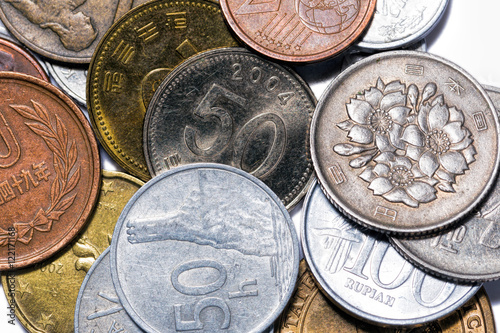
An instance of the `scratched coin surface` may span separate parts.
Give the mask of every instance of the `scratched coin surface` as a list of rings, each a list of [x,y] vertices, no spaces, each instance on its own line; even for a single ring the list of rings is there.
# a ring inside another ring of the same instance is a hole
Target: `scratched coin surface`
[[[480,286],[471,284],[459,284],[431,276],[418,269],[400,255],[390,244],[384,234],[360,230],[358,225],[347,220],[329,201],[318,184],[309,191],[304,206],[303,220],[301,227],[304,255],[315,278],[328,298],[341,307],[355,316],[372,323],[385,326],[391,325],[406,326],[418,325],[435,320],[459,308],[476,293]]]
[[[45,63],[49,72],[51,76],[60,87],[65,92],[79,103],[82,105],[86,106],[86,84],[88,69],[85,67],[67,66],[59,64],[53,63],[47,61]]]
[[[116,291],[123,306],[135,322],[147,332],[172,332],[196,330],[202,332],[262,332],[270,326],[282,311],[294,289],[299,263],[298,241],[293,224],[286,209],[276,195],[263,183],[256,178],[236,168],[219,164],[199,163],[176,168],[155,177],[140,189],[129,202],[121,214],[113,235],[111,247],[111,272]]]
[[[417,41],[425,37],[437,24],[444,13],[449,0],[377,0],[375,13],[372,20],[359,41],[356,46],[364,49],[375,50],[385,50],[399,48]]]
[[[499,152],[498,119],[493,105],[483,89],[469,74],[447,60],[425,53],[410,51],[392,51],[374,55],[358,62],[341,73],[329,86],[319,102],[312,121],[311,146],[314,168],[327,195],[337,207],[357,222],[367,227],[390,233],[422,234],[443,228],[466,215],[482,200],[492,185],[498,170]]]
[[[112,24],[120,17],[127,12],[134,6],[146,2],[146,0],[76,0],[72,1],[58,0],[35,1],[29,0],[6,0],[0,2],[0,17],[3,22],[10,32],[14,36],[30,49],[44,56],[54,60],[73,63],[89,63],[93,53],[100,40]]]
[[[74,322],[74,333],[83,332],[105,333],[114,332],[134,332],[139,333],[143,332],[126,313],[119,300],[111,279],[111,272],[108,247],[100,256],[88,272],[81,286],[76,303]]]
[[[256,51],[277,60],[293,62],[311,62],[323,60],[339,53],[345,49],[355,41],[367,26],[374,12],[375,6],[375,0],[359,0],[329,1],[317,0],[313,1],[295,0],[277,0],[256,2],[251,0],[221,0],[220,3],[225,17],[230,27],[242,41]]]
[[[291,301],[276,324],[276,333],[303,333],[307,332],[322,333],[438,333],[484,333],[495,332],[495,328],[491,304],[483,287],[471,299],[460,308],[447,316],[417,328],[386,328],[368,324],[345,313],[339,309],[324,296],[315,284],[313,276],[304,260],[300,262],[299,271],[298,286],[292,297]]]
[[[165,77],[176,66],[189,57],[205,50],[221,47],[236,46],[236,42],[229,32],[222,18],[219,5],[213,2],[202,0],[192,1],[156,1],[135,8],[127,14],[109,30],[97,49],[89,70],[89,78],[87,82],[87,106],[94,130],[102,145],[114,160],[127,171],[144,180],[150,179],[143,152],[142,141],[142,128],[147,107],[156,89]]]
[[[23,73],[36,77],[45,81],[50,81],[44,70],[35,58],[30,54],[14,43],[4,38],[0,38],[0,71],[9,71]]]
[[[101,174],[98,147],[88,122],[78,107],[58,89],[45,81],[23,74],[2,71],[0,75],[0,88],[3,96],[0,102],[0,182],[0,205],[2,212],[0,219],[0,270],[17,269],[33,264],[47,258],[68,244],[83,227],[96,203],[100,185]]]
[[[313,171],[310,155],[309,134],[310,121],[315,108],[315,98],[305,82],[291,70],[266,60],[241,48],[229,48],[209,51],[192,58],[175,69],[161,85],[151,102],[146,115],[144,127],[144,148],[149,170],[153,176],[179,165],[200,162],[210,162],[227,164],[247,171],[265,182],[278,196],[289,210],[305,195],[311,182]]]
[[[12,293],[16,302],[16,316],[26,329],[30,332],[48,332],[69,333],[74,331],[74,320],[75,306],[79,290],[87,272],[99,256],[110,244],[112,234],[120,213],[127,202],[143,183],[139,180],[126,174],[118,172],[103,171],[101,190],[96,209],[93,213],[89,223],[80,235],[62,251],[48,260],[29,268],[13,272],[6,272],[2,277],[2,285],[6,294]],[[9,280],[13,281],[12,286]]]
[[[485,201],[472,213],[468,216],[454,229],[444,231],[435,236],[416,239],[395,238],[391,239],[396,247],[401,250],[404,256],[419,266],[436,274],[458,280],[473,281],[487,281],[500,278],[500,264],[497,259],[500,252],[500,185],[497,180],[495,185]],[[500,89],[491,87],[484,87],[498,110],[500,107]]]

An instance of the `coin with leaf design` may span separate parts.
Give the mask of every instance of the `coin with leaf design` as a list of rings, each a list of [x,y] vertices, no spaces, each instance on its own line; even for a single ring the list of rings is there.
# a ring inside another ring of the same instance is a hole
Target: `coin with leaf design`
[[[493,105],[481,86],[468,74],[457,66],[439,57],[412,51],[394,51],[372,56],[353,65],[332,82],[320,101],[313,119],[311,138],[313,162],[321,184],[330,200],[346,214],[364,226],[390,233],[427,233],[444,227],[464,216],[474,208],[491,187],[498,168],[498,121]]]

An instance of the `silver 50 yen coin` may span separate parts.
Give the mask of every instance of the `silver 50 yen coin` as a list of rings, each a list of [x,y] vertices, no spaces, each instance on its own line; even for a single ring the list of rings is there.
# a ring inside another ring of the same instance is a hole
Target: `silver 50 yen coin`
[[[294,226],[286,209],[274,193],[263,183],[254,177],[236,168],[218,164],[194,164],[176,168],[155,177],[140,189],[129,202],[121,214],[114,232],[111,248],[111,273],[116,290],[122,304],[134,321],[145,331],[166,333],[182,331],[217,332],[262,332],[270,326],[282,311],[292,294],[297,277],[299,260],[298,241]]]
[[[315,185],[308,194],[304,206],[304,213],[301,228],[304,254],[314,276],[324,292],[333,302],[357,317],[375,324],[386,326],[390,325],[405,326],[418,325],[435,320],[455,310],[462,305],[476,293],[480,286],[476,285],[459,284],[430,276],[414,266],[400,255],[390,244],[383,234],[361,230],[356,224],[350,222],[331,205],[319,185]]]
[[[477,205],[490,189],[498,171],[499,155],[498,119],[493,105],[481,86],[459,67],[444,59],[429,54],[412,51],[393,51],[371,56],[350,67],[332,82],[321,98],[312,121],[311,140],[313,163],[321,185],[334,204],[350,217],[364,226],[389,233],[423,234],[440,229],[463,217]]]

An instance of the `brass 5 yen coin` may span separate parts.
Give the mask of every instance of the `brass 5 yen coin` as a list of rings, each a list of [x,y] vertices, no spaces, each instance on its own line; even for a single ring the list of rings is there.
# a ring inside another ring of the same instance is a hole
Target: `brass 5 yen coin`
[[[313,164],[320,182],[329,199],[346,214],[363,226],[389,233],[421,234],[440,229],[463,217],[479,203],[491,187],[498,171],[499,155],[498,119],[493,105],[483,88],[468,74],[453,63],[433,55],[412,51],[393,51],[368,57],[350,67],[332,82],[320,99],[312,121],[311,140]]]
[[[65,95],[47,82],[23,74],[4,72],[0,74],[0,88],[3,97],[0,102],[0,209],[2,213],[0,219],[0,270],[13,270],[33,264],[47,258],[69,243],[84,225],[95,204],[99,190],[100,174],[100,163],[97,145],[88,122],[78,107]]]

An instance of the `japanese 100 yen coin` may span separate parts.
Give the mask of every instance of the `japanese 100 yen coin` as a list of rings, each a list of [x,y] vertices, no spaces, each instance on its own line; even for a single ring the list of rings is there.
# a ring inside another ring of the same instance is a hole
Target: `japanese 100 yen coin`
[[[99,256],[110,244],[113,231],[121,210],[132,196],[143,183],[139,180],[127,174],[103,170],[102,184],[97,206],[92,215],[89,222],[78,236],[64,249],[51,258],[32,267],[12,272],[7,272],[2,277],[2,285],[10,303],[16,303],[16,316],[28,332],[46,332],[69,333],[74,332],[74,321],[75,305],[80,287],[88,271]]]
[[[143,3],[147,0],[85,0],[67,1],[59,0],[43,1],[21,0],[6,0],[0,2],[0,18],[12,34],[25,45],[32,50],[44,56],[54,60],[73,63],[89,63],[96,46],[111,25],[120,17],[139,3]]]
[[[221,6],[225,17],[230,27],[243,42],[259,53],[277,60],[292,62],[311,62],[323,60],[338,54],[354,42],[365,29],[373,15],[375,7],[375,0],[353,0],[335,1],[329,4],[323,1],[283,0],[277,0],[255,3],[250,0],[220,0]]]
[[[479,203],[491,187],[498,170],[499,148],[498,120],[494,106],[480,85],[459,67],[440,57],[413,51],[393,51],[371,56],[351,66],[332,82],[323,95],[313,117],[311,135],[312,156],[316,173],[329,199],[347,215],[363,226],[390,233],[423,234],[442,228],[463,217]]]
[[[299,265],[299,276],[296,289],[289,304],[276,323],[276,333],[301,333],[305,332],[324,333],[372,333],[376,332],[381,333],[484,333],[496,332],[491,305],[484,288],[480,289],[470,300],[461,307],[447,316],[426,324],[417,328],[399,328],[379,327],[368,324],[345,313],[332,304],[322,293],[315,284],[314,279],[304,259]]]
[[[159,84],[172,69],[186,59],[202,51],[219,47],[236,46],[237,44],[225,25],[217,3],[204,0],[182,1],[171,1],[164,0],[150,2],[132,9],[108,31],[97,48],[89,69],[87,84],[87,103],[89,115],[95,132],[102,145],[113,159],[127,171],[143,180],[150,179],[143,153],[142,140],[142,127],[147,106]]]
[[[497,259],[500,252],[500,215],[500,185],[497,180],[492,190],[487,197],[475,211],[471,213],[457,226],[452,229],[441,232],[437,235],[432,235],[428,237],[412,238],[390,238],[397,249],[409,260],[422,268],[440,276],[467,281],[487,281],[500,278],[500,264]],[[500,107],[500,89],[491,87],[484,87],[498,110]]]
[[[2,213],[0,220],[0,270],[9,270],[18,269],[35,263],[47,258],[68,244],[83,227],[95,205],[99,191],[101,174],[98,147],[87,120],[78,107],[65,95],[52,85],[39,79],[23,74],[2,71],[0,75],[0,87],[3,97],[0,103],[0,201]]]
[[[372,20],[356,45],[359,48],[370,50],[385,50],[403,47],[424,38],[437,24],[443,15],[449,1],[447,0],[407,0],[403,1],[385,0],[377,1],[375,13]]]
[[[145,331],[163,333],[193,330],[204,332],[261,332],[268,328],[281,312],[292,294],[297,276],[299,260],[298,242],[294,227],[287,211],[277,196],[263,183],[256,178],[236,168],[219,164],[199,163],[176,168],[155,177],[139,190],[129,202],[120,216],[111,244],[111,271],[113,282],[122,305],[135,322]]]
[[[22,48],[11,41],[0,37],[0,71],[9,71],[27,74],[38,78],[48,82],[49,78],[42,67],[34,57]]]
[[[149,106],[144,125],[144,148],[150,174],[156,175],[179,165],[198,162],[210,162],[227,164],[247,171],[266,183],[290,210],[304,196],[311,182],[313,170],[310,157],[309,128],[315,105],[315,98],[305,82],[291,70],[266,60],[241,48],[229,48],[209,51],[189,59],[174,70],[158,89]]]
[[[464,304],[476,293],[480,285],[460,284],[431,276],[418,269],[400,255],[389,243],[385,235],[371,231],[362,231],[360,227],[348,220],[332,205],[322,191],[320,185],[315,185],[309,192],[305,202],[301,230],[304,255],[315,278],[324,294],[333,302],[356,317],[377,325],[414,326],[435,320],[450,313]]]

